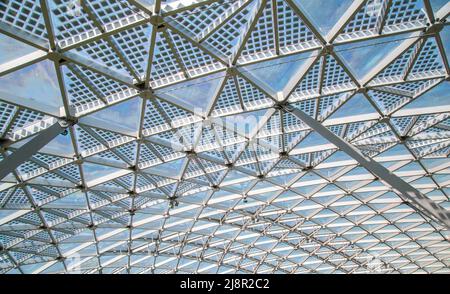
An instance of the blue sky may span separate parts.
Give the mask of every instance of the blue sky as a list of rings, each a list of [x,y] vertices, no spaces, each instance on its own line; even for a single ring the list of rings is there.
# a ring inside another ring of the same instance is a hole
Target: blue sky
[[[87,116],[103,121],[106,124],[111,124],[116,126],[134,131],[138,130],[139,126],[141,110],[141,106],[142,100],[137,97],[115,105],[109,107],[100,111],[99,111]]]
[[[350,69],[356,76],[358,78],[362,78],[390,52],[398,47],[410,34],[402,34],[394,36],[386,37],[382,39],[375,39],[363,41],[337,46],[335,49]],[[380,44],[380,42],[391,42],[389,43],[384,43]]]
[[[334,25],[339,18],[343,15],[346,10],[351,4],[353,0],[328,0],[322,1],[300,0],[294,0],[299,6],[303,8],[309,18],[314,24],[320,28],[321,32],[325,35]]]
[[[1,91],[9,93],[13,95],[33,100],[44,103],[45,105],[56,106],[62,106],[62,101],[56,75],[53,62],[45,60],[32,65],[31,65],[2,77],[0,77],[0,85]]]
[[[433,106],[450,105],[450,99],[449,95],[450,91],[450,82],[443,82],[425,93],[406,106],[405,109],[411,109],[425,107],[429,106]]]
[[[269,86],[271,90],[275,93],[284,89],[289,80],[301,66],[310,59],[315,57],[317,53],[315,52],[309,52],[305,53],[295,54],[269,61],[247,66],[243,67],[243,71],[252,75]]]
[[[34,51],[36,50],[34,48],[16,40],[15,39],[2,34],[0,34],[0,63],[4,63],[14,59],[18,58]]]

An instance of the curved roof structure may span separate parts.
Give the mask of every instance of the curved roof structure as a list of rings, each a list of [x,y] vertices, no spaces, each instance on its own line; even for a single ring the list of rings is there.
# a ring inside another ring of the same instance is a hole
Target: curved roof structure
[[[450,2],[437,0],[127,0],[1,0],[0,6],[0,273],[371,273],[450,273],[450,94],[449,73],[450,28],[445,21],[450,12]]]

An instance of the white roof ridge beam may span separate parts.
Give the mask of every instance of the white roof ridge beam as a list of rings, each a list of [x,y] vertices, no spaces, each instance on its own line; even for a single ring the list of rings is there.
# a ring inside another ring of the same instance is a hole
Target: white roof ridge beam
[[[42,12],[43,20],[44,18],[45,27],[50,48],[52,50],[56,49],[56,43],[52,19],[50,15],[51,13],[49,9],[48,1],[46,0],[39,0],[39,2]]]

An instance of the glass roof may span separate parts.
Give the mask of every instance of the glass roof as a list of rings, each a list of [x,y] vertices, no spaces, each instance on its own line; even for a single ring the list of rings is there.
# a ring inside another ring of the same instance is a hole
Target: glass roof
[[[450,70],[448,60],[450,29],[445,21],[450,12],[449,1],[395,0],[315,1],[305,0],[13,0],[0,2],[0,165],[7,175],[0,179],[0,273],[450,273],[450,227],[421,206],[422,201],[433,204],[431,209],[450,212]],[[37,149],[14,164],[14,154],[24,154],[31,148]],[[353,155],[352,150],[371,160],[370,167]],[[402,182],[407,190],[397,189],[391,182]],[[423,196],[423,200],[416,202],[410,191]]]

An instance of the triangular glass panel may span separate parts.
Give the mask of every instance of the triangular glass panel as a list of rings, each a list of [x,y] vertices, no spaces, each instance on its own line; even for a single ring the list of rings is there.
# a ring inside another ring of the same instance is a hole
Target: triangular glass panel
[[[407,26],[412,28],[421,27],[425,27],[428,21],[429,21],[426,15],[423,0],[410,0],[406,1],[396,0],[392,4],[386,16],[385,25],[382,33],[388,33],[395,32],[399,26]]]
[[[355,95],[343,105],[336,110],[327,120],[334,119],[341,119],[345,117],[352,116],[362,115],[367,114],[377,114],[376,110],[364,96],[364,95],[358,93]]]
[[[120,171],[120,169],[115,168],[102,165],[85,162],[83,163],[83,167],[84,177],[87,179],[92,180],[99,179],[99,178],[107,176],[118,171]]]
[[[320,1],[298,0],[293,0],[304,12],[313,23],[323,34],[327,34],[333,27],[335,23],[339,20],[351,4],[352,0],[327,0],[326,3],[321,3]]]
[[[253,110],[270,106],[274,103],[268,96],[259,89],[245,79],[238,77],[237,79],[240,92],[244,106],[248,110]]]
[[[296,7],[294,9],[287,1],[279,0],[277,2],[277,10],[279,41],[280,51],[285,54],[308,49],[319,46],[318,39],[306,25],[295,11]]]
[[[37,50],[33,47],[8,36],[1,34],[0,37],[0,51],[2,54],[0,57],[0,64],[5,64],[9,62],[13,62],[14,60],[30,54],[34,54]]]
[[[234,15],[212,34],[205,39],[205,43],[221,55],[223,59],[227,59],[237,52],[244,35],[249,26],[249,24],[255,17],[258,8],[257,2],[250,2],[243,8]]]
[[[44,18],[41,6],[40,8],[40,3],[32,0],[21,1],[17,0],[12,0],[14,1],[2,2],[0,5],[0,20],[4,23],[17,29],[22,33],[29,34],[36,38],[45,39],[47,38],[47,33],[45,25]],[[26,9],[22,8],[26,7]]]
[[[237,88],[234,78],[228,77],[225,83],[224,87],[222,91],[218,97],[211,114],[213,116],[219,116],[231,114],[237,112],[242,111],[242,107],[240,99],[240,95]]]
[[[81,59],[86,59],[90,63],[95,63],[101,66],[106,67],[124,76],[131,77],[133,73],[132,68],[120,58],[117,56],[115,49],[112,44],[103,39],[101,39],[86,44],[76,48],[69,51],[69,53],[74,55]]]
[[[448,93],[450,93],[450,82],[443,82],[416,98],[412,101],[403,107],[404,110],[412,111],[415,109],[420,109],[433,106],[448,106],[449,104],[448,97]]]
[[[88,120],[88,122],[91,118],[94,122],[99,124],[112,131],[115,131],[116,128],[118,133],[124,133],[129,135],[133,135],[137,134],[139,126],[141,107],[142,102],[140,98],[132,98],[132,99],[113,105],[89,115],[85,116]]]
[[[365,3],[348,23],[344,28],[342,33],[337,37],[336,41],[341,41],[353,37],[362,38],[371,36],[378,33],[378,31],[382,28],[383,20],[388,5],[388,1],[384,0],[370,0]]]
[[[312,53],[304,53],[302,54],[297,54],[279,58],[268,61],[262,62],[252,65],[242,67],[247,74],[252,76],[252,80],[256,80],[260,83],[267,85],[274,94],[285,89],[286,85],[293,80],[298,78],[298,72],[303,69],[304,65],[309,59],[314,57]],[[274,79],[274,77],[279,77],[281,78]]]
[[[147,67],[149,59],[148,57],[150,46],[149,39],[151,35],[152,27],[149,25],[141,25],[119,33],[112,36],[113,41],[119,48],[119,49],[126,58],[128,58],[127,61],[138,74],[141,77],[146,74]]]
[[[416,76],[428,72],[434,72],[438,71],[443,73],[441,74],[445,74],[444,63],[443,65],[442,57],[437,44],[435,38],[430,38],[421,46],[423,46],[421,50],[418,54],[416,58],[415,62],[412,66],[410,74],[409,73],[408,78]]]
[[[16,98],[24,100],[23,104],[28,105],[32,108],[36,108],[44,110],[48,113],[53,113],[56,115],[62,105],[61,93],[58,86],[56,73],[53,63],[47,60],[44,60],[8,74],[0,77],[0,86],[3,92]]]
[[[238,62],[243,63],[250,61],[254,59],[265,58],[273,56],[276,54],[275,49],[275,38],[273,26],[273,13],[272,9],[273,1],[267,1],[264,9],[253,30],[250,34],[249,38],[246,43]]]
[[[344,88],[344,89],[351,88],[354,86],[353,82],[348,74],[340,64],[331,55],[327,55],[325,61],[325,65],[323,81],[322,86],[322,91],[326,93],[331,92],[337,87],[341,89]]]
[[[163,176],[171,178],[178,177],[182,169],[182,167],[187,159],[186,158],[182,158],[180,159],[179,159],[163,163],[153,167],[151,167],[145,170],[145,172],[149,173]]]
[[[377,39],[373,40],[361,41],[356,44],[346,44],[336,47],[335,52],[341,57],[348,67],[355,75],[358,78],[363,78],[371,70],[387,55],[394,50],[399,47],[406,36],[402,35],[398,36],[392,36],[384,37],[382,43]]]
[[[179,64],[169,44],[170,40],[167,33],[158,32],[156,36],[152,61],[151,67],[150,82],[151,86],[154,88],[179,81],[185,79],[185,74],[182,70],[182,65]]]
[[[181,36],[171,31],[168,32],[168,33],[172,42],[180,56],[189,77],[193,77],[222,69],[225,66],[215,57],[213,57],[209,54],[205,53],[205,51],[197,46],[195,46],[190,42]]]
[[[299,100],[308,98],[315,97],[319,94],[319,89],[323,58],[318,58],[316,62],[311,66],[307,72],[301,79],[298,85],[293,92],[289,98],[289,101],[293,102]]]
[[[204,78],[200,78],[172,86],[164,88],[164,90],[155,92],[156,95],[163,97],[167,100],[177,104],[183,105],[196,114],[201,114],[206,112],[217,95],[224,78],[224,76],[221,72],[220,74],[213,74]]]

